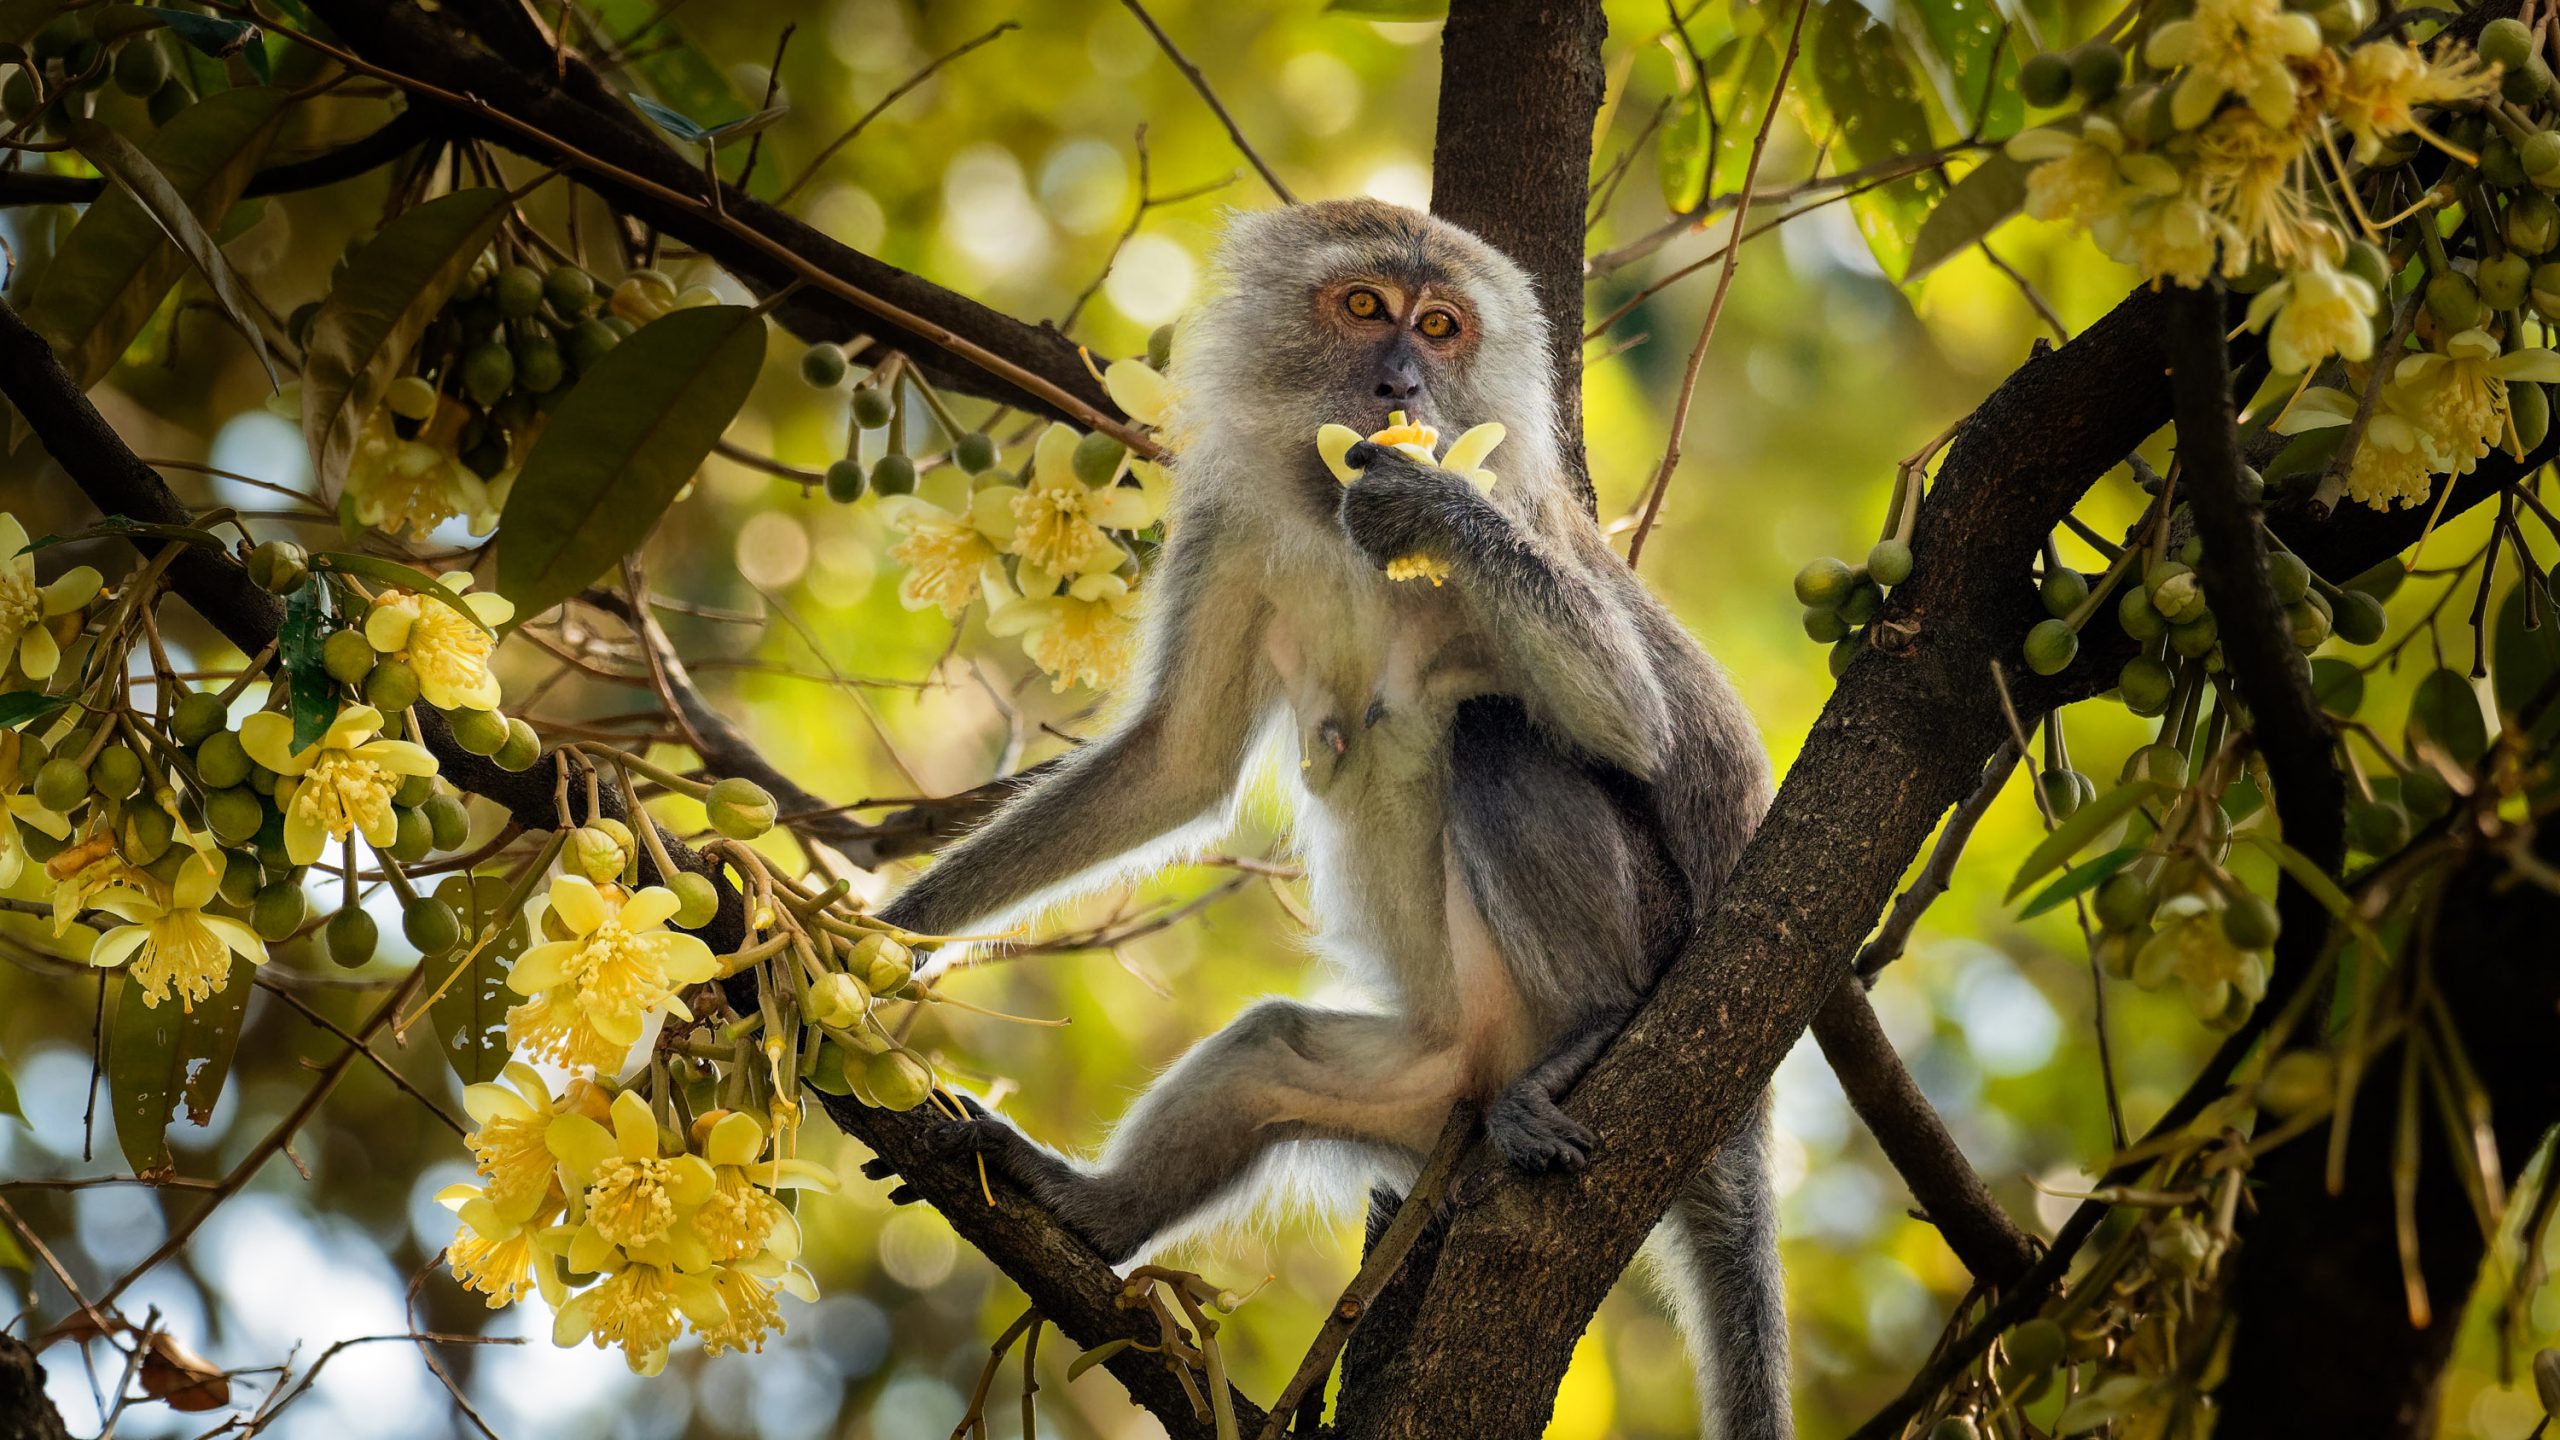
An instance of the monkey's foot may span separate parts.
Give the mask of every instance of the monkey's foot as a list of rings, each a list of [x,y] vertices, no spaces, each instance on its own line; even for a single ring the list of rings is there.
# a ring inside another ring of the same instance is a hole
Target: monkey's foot
[[[1561,1110],[1544,1086],[1530,1079],[1515,1083],[1498,1098],[1484,1121],[1491,1143],[1517,1168],[1534,1174],[1554,1170],[1578,1172],[1585,1168],[1597,1138],[1584,1126]]]

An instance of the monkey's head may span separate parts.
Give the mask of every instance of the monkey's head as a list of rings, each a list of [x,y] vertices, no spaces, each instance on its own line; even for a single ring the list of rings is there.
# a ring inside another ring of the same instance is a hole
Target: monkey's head
[[[1340,422],[1364,433],[1382,428],[1393,410],[1452,435],[1474,424],[1498,420],[1512,432],[1504,457],[1513,467],[1525,460],[1519,438],[1541,447],[1553,430],[1546,329],[1531,283],[1519,267],[1479,237],[1425,213],[1364,198],[1303,204],[1236,217],[1218,255],[1218,293],[1185,324],[1173,358],[1175,386],[1202,429],[1243,424],[1271,444],[1313,453],[1311,439],[1319,424]]]

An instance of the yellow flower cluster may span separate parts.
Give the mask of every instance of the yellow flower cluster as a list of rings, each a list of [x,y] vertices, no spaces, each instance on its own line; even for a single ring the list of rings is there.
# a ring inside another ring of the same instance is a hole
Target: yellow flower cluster
[[[548,906],[568,937],[531,947],[517,960],[507,976],[510,989],[527,999],[509,1010],[506,1020],[509,1042],[520,1052],[569,1066],[617,1069],[640,1038],[652,1013],[690,1018],[679,991],[714,978],[719,964],[706,944],[692,935],[664,928],[680,907],[677,896],[668,888],[653,886],[629,892],[572,875],[560,875],[549,885]]]
[[[984,483],[954,509],[911,495],[884,498],[883,517],[904,536],[890,552],[907,570],[898,593],[908,609],[934,608],[956,619],[976,600],[985,600],[993,633],[1019,637],[1025,653],[1052,677],[1052,688],[1113,686],[1125,675],[1135,647],[1137,595],[1127,570],[1129,554],[1115,535],[1145,531],[1164,519],[1171,481],[1163,466],[1140,459],[1091,483],[1076,470],[1079,433],[1064,425],[1051,425],[1037,438],[1023,483]],[[1162,426],[1170,407],[1163,378],[1142,362],[1123,359],[1104,370],[1105,387],[1120,407],[1143,426]]]
[[[345,495],[358,522],[392,533],[405,528],[415,537],[457,518],[465,521],[473,535],[487,535],[495,526],[515,471],[511,469],[487,481],[456,457],[460,431],[470,416],[462,406],[446,398],[412,439],[399,438],[388,406],[377,407],[363,424],[346,472]]]
[[[815,1282],[796,1262],[802,1243],[797,1221],[775,1192],[793,1187],[832,1188],[823,1168],[770,1154],[765,1127],[744,1113],[715,1111],[699,1116],[681,1138],[663,1129],[648,1103],[633,1092],[610,1095],[593,1081],[575,1080],[555,1099],[534,1067],[515,1061],[501,1083],[468,1088],[465,1103],[478,1127],[467,1139],[483,1184],[451,1186],[438,1196],[461,1221],[446,1258],[456,1278],[497,1307],[536,1289],[555,1307],[554,1343],[620,1347],[634,1372],[655,1375],[688,1327],[714,1352],[758,1349],[783,1326],[777,1294],[815,1300]]]
[[[2431,475],[2469,473],[2493,447],[2521,451],[2508,401],[2509,382],[2560,382],[2560,353],[2535,347],[2503,352],[2496,338],[2476,328],[2445,337],[2434,350],[2401,357],[2387,377],[2345,479],[2346,495],[2378,510],[2416,506],[2428,499]],[[2275,428],[2288,435],[2349,424],[2358,409],[2359,396],[2330,386],[2307,389]]]
[[[391,799],[405,777],[435,775],[438,767],[433,754],[414,742],[376,738],[384,719],[373,706],[358,704],[343,708],[319,740],[297,751],[292,746],[293,721],[281,712],[261,711],[240,724],[240,743],[251,759],[279,776],[274,798],[283,816],[287,857],[297,866],[315,863],[328,843],[359,831],[373,847],[389,847],[397,837],[397,821]]]
[[[366,613],[362,631],[375,652],[407,664],[416,676],[420,695],[439,710],[493,710],[501,699],[500,687],[489,665],[498,640],[493,630],[513,617],[513,603],[494,593],[469,594],[472,576],[458,570],[439,577],[439,586],[481,623],[475,624],[453,605],[430,596],[391,589],[376,599]]]

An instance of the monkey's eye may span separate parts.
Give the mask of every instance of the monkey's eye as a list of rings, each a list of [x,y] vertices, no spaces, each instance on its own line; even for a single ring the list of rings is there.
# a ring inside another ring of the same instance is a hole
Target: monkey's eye
[[[1454,315],[1444,310],[1433,310],[1427,312],[1421,317],[1417,327],[1424,336],[1436,340],[1448,339],[1457,334],[1460,327]]]
[[[1366,320],[1378,318],[1385,309],[1383,298],[1375,291],[1364,287],[1351,289],[1345,296],[1343,302],[1347,311],[1355,317]]]

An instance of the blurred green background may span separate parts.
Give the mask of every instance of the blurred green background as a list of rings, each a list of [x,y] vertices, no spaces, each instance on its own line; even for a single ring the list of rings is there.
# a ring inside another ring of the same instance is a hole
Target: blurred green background
[[[803,0],[769,6],[681,4],[653,30],[634,79],[707,122],[755,109],[782,25],[797,25],[780,71],[788,116],[762,137],[757,189],[771,195],[859,115],[935,55],[1006,20],[1018,27],[915,88],[819,170],[794,208],[848,244],[1025,318],[1059,317],[1101,276],[1071,332],[1100,358],[1130,354],[1201,292],[1224,214],[1273,203],[1194,94],[1117,2]],[[534,1340],[439,1352],[493,1428],[512,1436],[939,1437],[959,1419],[989,1341],[1024,1302],[932,1212],[889,1207],[857,1147],[814,1125],[805,1144],[846,1183],[802,1206],[823,1295],[765,1355],[706,1358],[688,1344],[659,1380],[635,1381],[613,1354],[552,1349],[540,1305],[488,1312],[425,1264],[452,1232],[432,1194],[468,1171],[460,1144],[378,1076],[359,1067],[293,1148],[129,1298],[224,1366],[308,1365],[339,1340],[420,1327]],[[1801,635],[1788,578],[1813,554],[1861,554],[1875,535],[1896,461],[1942,432],[2049,333],[2017,285],[1972,252],[1906,293],[1879,272],[1847,206],[1816,208],[1746,250],[1644,574],[1736,676],[1782,769],[1830,688],[1822,650]],[[899,607],[889,536],[874,514],[716,457],[647,557],[659,594],[729,616],[673,622],[699,677],[790,772],[837,801],[959,790],[1096,728],[1097,696],[1052,693],[1013,643]],[[1874,1000],[1911,1069],[2011,1211],[2048,1226],[2059,1207],[2029,1181],[2069,1191],[2109,1150],[2085,946],[2067,911],[2020,924],[1998,895],[2040,822],[2015,786]],[[1287,883],[1246,877],[1188,922],[1113,950],[1027,955],[960,976],[949,989],[989,1009],[1072,1022],[1056,1030],[938,1011],[919,1033],[957,1079],[1001,1088],[1005,1111],[1054,1144],[1089,1147],[1152,1074],[1259,994],[1322,992]],[[1808,1041],[1777,1076],[1780,1179],[1802,1433],[1835,1435],[1893,1393],[1926,1356],[1966,1278],[1879,1156]],[[1314,0],[1251,7],[1163,0],[1152,7],[1297,193],[1427,202],[1439,28],[1328,15]],[[96,986],[33,924],[0,922],[0,1035],[31,1125],[0,1122],[0,1178],[114,1174],[109,1116],[83,1137]],[[238,339],[190,315],[172,364],[127,365],[99,395],[137,450],[299,485],[308,472],[294,427],[268,413]],[[1169,1257],[1255,1297],[1225,1329],[1229,1362],[1248,1395],[1273,1395],[1357,1261],[1358,1215],[1287,1215]],[[1713,281],[1712,266],[1635,309],[1589,351],[1587,437],[1604,521],[1636,507]],[[1550,1433],[1566,1440],[1693,1435],[1696,1417],[1677,1336],[1650,1291],[1626,1284],[1579,1349]],[[472,1433],[408,1344],[342,1350],[268,1434],[431,1438]],[[260,994],[232,1087],[208,1130],[176,1133],[185,1173],[218,1174],[293,1102],[335,1042]],[[380,177],[261,208],[232,251],[279,312],[317,296],[330,260],[379,214]],[[119,1275],[193,1199],[134,1187],[0,1190],[85,1284]],[[2138,1129],[2179,1089],[2210,1042],[2177,999],[2109,985],[2108,1018],[2127,1123]],[[733,443],[814,471],[842,453],[845,394],[805,388],[781,335]],[[2130,277],[2062,228],[2016,221],[1993,243],[2073,329],[2121,298]],[[1611,88],[1599,165],[1635,141],[1665,82],[1659,6],[1612,3]],[[647,692],[570,674],[522,640],[509,648],[508,708],[541,721],[603,722],[647,705]],[[1103,1373],[1065,1382],[1069,1350],[1054,1340],[1041,1352],[1043,1434],[1126,1438],[1160,1433]],[[2472,1363],[2447,1388],[2447,1434],[2509,1440],[2532,1427],[2532,1399]],[[38,535],[83,521],[66,481],[31,446],[0,465],[0,500]],[[403,967],[396,955],[351,978],[314,954],[281,954],[274,969],[342,1023]],[[1052,920],[1061,932],[1229,884],[1233,869],[1185,867]],[[1595,251],[1653,229],[1664,212],[1649,145],[1593,228]],[[1718,225],[1593,282],[1595,318],[1715,245]],[[2113,706],[2073,715],[2082,769],[2108,774],[2144,728]],[[46,1354],[73,1429],[95,1428],[91,1381],[65,1345]],[[1808,172],[1815,139],[1782,125],[1766,171],[1783,183]],[[1231,853],[1280,856],[1286,818],[1262,804]],[[190,497],[274,512],[275,496],[173,473]],[[455,1089],[425,1036],[411,1036],[401,1068],[440,1095]],[[59,221],[25,210],[4,219],[19,254],[47,246]],[[1135,136],[1143,125],[1151,190],[1194,197],[1146,208],[1104,272],[1142,199]],[[2118,479],[2086,511],[2103,530],[2131,515],[2134,491]],[[195,1434],[202,1422],[142,1409],[120,1434]],[[623,35],[661,6],[612,0],[590,8]],[[355,97],[313,127],[354,134],[379,108]],[[1012,1365],[996,1381],[993,1433],[1014,1434]],[[2544,1294],[2533,1328],[2560,1330],[2560,1295]],[[662,267],[736,292],[700,261]],[[58,1316],[65,1297],[46,1281],[37,1308]],[[2085,34],[2093,8],[2046,43]]]

